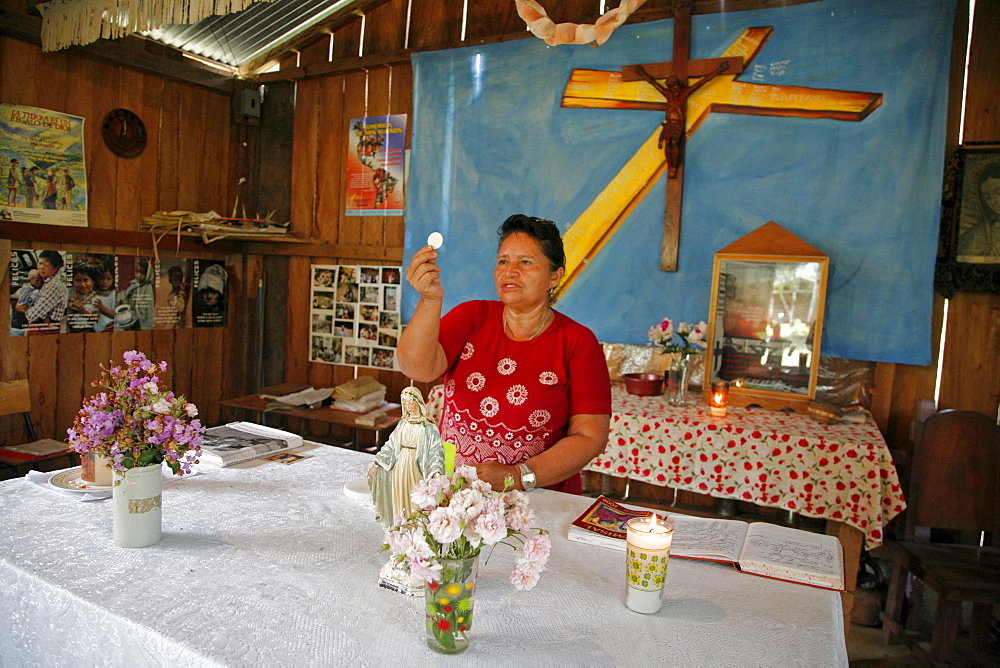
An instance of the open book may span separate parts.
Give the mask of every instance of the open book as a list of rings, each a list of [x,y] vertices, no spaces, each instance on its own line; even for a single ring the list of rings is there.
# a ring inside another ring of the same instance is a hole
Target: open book
[[[303,442],[302,437],[292,433],[248,422],[234,422],[226,425],[207,429],[201,444],[202,452],[199,458],[201,462],[222,467],[229,466],[253,460],[278,452],[301,446]]]
[[[844,590],[844,570],[842,546],[836,537],[762,522],[749,523],[738,520],[715,519],[670,513],[667,520],[675,526],[670,556],[730,563],[743,572],[840,591]],[[570,540],[612,547],[624,550],[626,545],[626,522],[635,517],[648,517],[654,510],[624,506],[602,496],[571,524],[568,535]]]

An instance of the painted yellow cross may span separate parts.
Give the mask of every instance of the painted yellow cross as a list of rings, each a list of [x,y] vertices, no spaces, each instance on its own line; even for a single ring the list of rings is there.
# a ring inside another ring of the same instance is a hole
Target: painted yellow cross
[[[741,67],[734,73],[732,67],[696,90],[687,100],[686,129],[689,138],[712,112],[754,115],[798,117],[861,121],[882,103],[883,94],[737,82]],[[660,130],[659,126],[645,141],[634,155],[563,235],[566,252],[566,273],[554,296],[558,299],[608,240],[666,170],[665,152],[657,147]],[[579,108],[666,110],[666,104],[661,95],[646,81],[625,81],[621,72],[574,69],[564,92],[561,106]],[[680,220],[680,191],[671,192],[669,183],[660,269],[675,272]],[[724,52],[723,58],[739,58],[746,64],[757,55],[774,30],[771,26],[747,28]],[[643,66],[656,78],[658,63]],[[696,71],[695,78],[706,73]]]

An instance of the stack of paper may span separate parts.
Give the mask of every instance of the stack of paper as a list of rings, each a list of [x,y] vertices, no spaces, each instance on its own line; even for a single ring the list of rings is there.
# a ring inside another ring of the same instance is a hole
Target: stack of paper
[[[265,411],[281,409],[310,408],[317,408],[322,405],[325,400],[330,397],[333,392],[333,388],[324,388],[318,389],[311,387],[294,393],[281,396],[261,395],[262,398],[272,399],[265,408]]]
[[[384,402],[385,394],[385,390],[370,393],[354,401],[342,400],[335,400],[332,407],[338,410],[354,412],[366,413],[377,407],[381,406]]]
[[[362,375],[335,387],[333,395],[335,400],[353,402],[362,400],[373,393],[380,392],[384,393],[387,388],[372,377]]]
[[[365,413],[381,405],[385,400],[386,387],[373,378],[361,375],[334,388],[333,396],[334,400],[333,408],[340,410]]]

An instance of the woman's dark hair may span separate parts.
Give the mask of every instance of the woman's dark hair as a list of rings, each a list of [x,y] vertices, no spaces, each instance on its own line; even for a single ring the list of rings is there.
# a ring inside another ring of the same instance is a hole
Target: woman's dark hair
[[[39,253],[39,259],[45,259],[57,270],[63,267],[64,263],[63,257],[58,251],[48,250],[44,250]]]
[[[498,229],[497,233],[501,244],[510,234],[517,232],[525,233],[539,242],[542,251],[549,260],[552,271],[565,266],[565,254],[561,237],[558,229],[553,221],[521,214],[514,214],[507,218]]]

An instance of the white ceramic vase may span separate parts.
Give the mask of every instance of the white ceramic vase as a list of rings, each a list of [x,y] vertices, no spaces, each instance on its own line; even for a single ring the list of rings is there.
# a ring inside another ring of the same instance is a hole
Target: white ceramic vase
[[[114,538],[116,545],[123,547],[144,547],[158,542],[161,538],[161,476],[162,464],[137,468],[127,469],[124,474],[114,471],[113,510]]]

